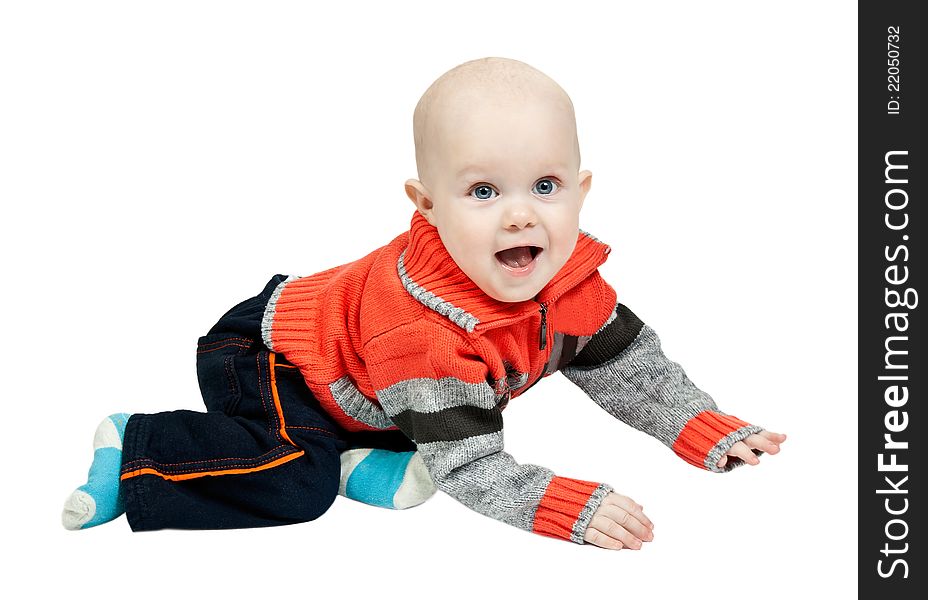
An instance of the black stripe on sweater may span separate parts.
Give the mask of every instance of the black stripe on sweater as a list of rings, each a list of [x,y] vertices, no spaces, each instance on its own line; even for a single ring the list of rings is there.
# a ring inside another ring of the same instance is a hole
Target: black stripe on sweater
[[[412,410],[404,411],[391,418],[401,431],[417,443],[424,443],[442,441],[456,441],[475,436],[499,432],[504,426],[499,408],[487,409],[471,406],[459,406],[435,412],[420,412]]]
[[[562,345],[561,353],[555,370],[560,370],[567,366],[575,356],[578,343],[578,336],[564,335]]]
[[[568,366],[581,367],[587,367],[599,365],[615,357],[629,346],[637,337],[643,327],[643,323],[632,311],[622,304],[617,304],[616,310],[617,316],[609,325],[594,335],[579,354],[570,362]]]

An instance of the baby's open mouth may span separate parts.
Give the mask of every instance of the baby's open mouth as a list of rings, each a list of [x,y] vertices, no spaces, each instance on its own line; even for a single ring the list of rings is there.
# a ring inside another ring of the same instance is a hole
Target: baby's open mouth
[[[500,251],[496,253],[496,257],[500,262],[509,267],[515,269],[523,268],[530,264],[534,259],[543,249],[533,246],[520,246]]]

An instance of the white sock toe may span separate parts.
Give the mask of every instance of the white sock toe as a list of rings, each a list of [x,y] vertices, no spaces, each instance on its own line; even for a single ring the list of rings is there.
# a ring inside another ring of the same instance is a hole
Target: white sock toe
[[[62,523],[65,528],[69,530],[77,530],[92,519],[96,511],[96,504],[93,498],[85,492],[80,490],[75,490],[68,498],[65,502],[64,509],[62,513]]]

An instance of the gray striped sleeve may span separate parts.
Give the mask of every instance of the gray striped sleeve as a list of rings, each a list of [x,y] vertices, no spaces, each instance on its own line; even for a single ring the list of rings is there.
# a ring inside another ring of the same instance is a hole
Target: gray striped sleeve
[[[659,338],[652,328],[644,324],[633,341],[612,358],[600,364],[586,366],[568,365],[561,370],[567,378],[582,389],[600,406],[610,414],[635,428],[655,437],[671,448],[690,419],[705,411],[719,412],[712,398],[693,384],[679,364],[668,359],[661,349]],[[734,443],[762,429],[756,426],[749,426],[724,439],[725,447],[718,446],[714,451],[716,459]]]
[[[532,530],[536,508],[540,503],[549,483],[555,476],[554,472],[536,465],[518,464],[511,455],[503,451],[503,435],[501,431],[491,434],[477,436],[454,442],[433,442],[418,445],[418,449],[436,481],[438,487],[465,505],[479,513],[528,531]]]
[[[448,377],[441,379],[421,378],[403,381],[376,393],[381,405],[396,425],[417,443],[418,449],[437,487],[477,512],[528,531],[532,530],[536,510],[550,482],[555,475],[553,471],[536,465],[518,463],[503,449],[502,415],[495,404],[495,393],[487,383],[472,384]]]

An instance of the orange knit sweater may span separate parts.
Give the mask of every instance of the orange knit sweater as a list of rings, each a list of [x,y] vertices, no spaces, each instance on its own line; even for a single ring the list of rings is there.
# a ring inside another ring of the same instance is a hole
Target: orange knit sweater
[[[710,399],[694,404],[686,399],[659,394],[653,401],[668,417],[656,425],[628,408],[618,384],[641,373],[637,360],[654,352],[649,328],[633,332],[634,318],[617,318],[616,293],[597,272],[611,248],[581,230],[573,255],[532,301],[504,303],[487,296],[457,266],[444,247],[436,229],[415,211],[409,231],[359,260],[306,277],[288,279],[277,287],[266,308],[261,331],[266,345],[298,367],[310,389],[333,418],[348,431],[398,429],[414,440],[437,486],[479,512],[524,529],[581,543],[592,515],[611,486],[561,477],[542,467],[518,464],[502,447],[502,409],[541,378],[561,370],[613,415],[663,440],[688,462],[711,469],[706,463],[731,444],[759,428],[717,412]],[[610,359],[570,365],[589,343],[588,354]]]

